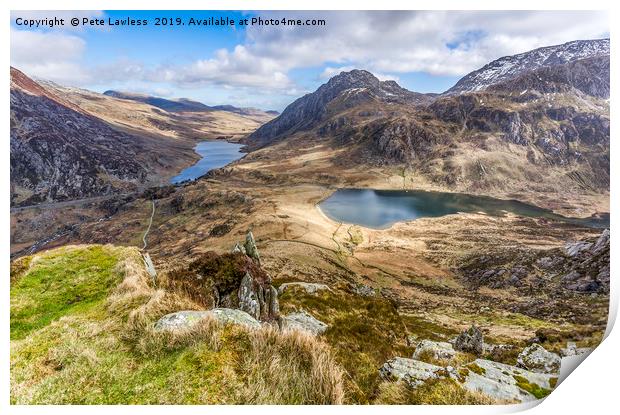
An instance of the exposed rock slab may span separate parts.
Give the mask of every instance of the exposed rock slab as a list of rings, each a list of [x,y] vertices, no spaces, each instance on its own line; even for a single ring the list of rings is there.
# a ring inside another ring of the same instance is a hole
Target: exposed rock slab
[[[497,400],[513,402],[525,402],[539,399],[528,391],[522,388],[521,385],[527,389],[538,388],[542,388],[548,391],[553,390],[552,381],[555,376],[548,374],[537,373],[525,370],[512,366],[483,359],[477,359],[471,364],[465,366],[458,371],[457,380],[464,388],[472,392],[478,392]],[[475,367],[476,371],[467,368],[467,366]]]
[[[285,293],[284,292],[289,289],[298,288],[303,289],[306,293],[310,294],[314,294],[320,291],[327,290],[331,291],[328,285],[318,283],[296,282],[291,282],[289,283],[284,283],[280,285],[278,289],[279,294]]]
[[[328,325],[305,312],[299,312],[297,313],[292,313],[282,317],[282,327],[285,329],[296,329],[306,331],[314,335],[318,335],[323,333],[328,329]]]
[[[187,311],[180,311],[168,314],[160,318],[154,326],[155,330],[179,330],[190,329],[203,320],[210,317],[214,318],[222,324],[235,324],[253,328],[259,328],[260,324],[257,320],[245,312],[237,309],[217,308],[212,310],[198,311],[189,310]]]
[[[381,377],[387,380],[402,380],[414,388],[429,380],[446,377],[447,372],[443,367],[426,363],[413,359],[399,357],[395,357],[384,364],[380,369],[380,373]]]

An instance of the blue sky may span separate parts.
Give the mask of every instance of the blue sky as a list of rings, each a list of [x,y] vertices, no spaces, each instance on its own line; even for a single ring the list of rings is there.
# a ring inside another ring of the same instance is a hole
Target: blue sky
[[[102,92],[110,88],[169,97],[186,97],[210,104],[228,104],[280,110],[299,96],[312,91],[342,70],[357,68],[369,70],[381,79],[394,79],[405,88],[420,92],[441,92],[449,88],[462,76],[499,57],[540,47],[578,39],[607,37],[609,32],[608,17],[604,12],[514,12],[443,12],[322,12],[128,11],[64,11],[60,12],[11,12],[11,64],[31,76]],[[258,15],[264,18],[326,19],[326,25],[321,27],[249,26],[222,27],[154,26],[154,17],[190,18],[227,17],[236,21]],[[14,24],[17,17],[37,19],[53,16],[64,17],[68,22],[71,17],[124,18],[149,19],[147,27],[82,27],[28,28]]]

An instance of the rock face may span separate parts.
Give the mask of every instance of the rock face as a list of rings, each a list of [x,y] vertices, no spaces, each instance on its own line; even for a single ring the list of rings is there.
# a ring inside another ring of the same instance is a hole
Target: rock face
[[[561,358],[557,354],[549,352],[538,344],[533,344],[522,351],[517,358],[517,364],[518,366],[534,372],[552,374],[558,375],[560,370]]]
[[[296,313],[292,313],[282,317],[282,327],[285,329],[296,329],[308,332],[314,335],[318,335],[324,333],[328,329],[328,325],[318,320],[306,312],[300,312]]]
[[[331,291],[328,285],[316,283],[296,282],[292,282],[290,283],[284,283],[280,285],[278,289],[278,293],[281,294],[290,289],[299,288],[303,290],[309,294],[314,294],[320,291],[325,291],[323,290]]]
[[[484,348],[484,341],[482,333],[477,327],[472,325],[470,328],[462,332],[456,339],[454,343],[454,349],[465,352],[472,353],[476,355],[482,355]]]
[[[408,358],[396,357],[386,362],[380,369],[380,373],[381,377],[387,380],[403,380],[410,386],[414,388],[421,385],[428,380],[436,379],[446,377],[447,373],[443,367],[434,365]]]
[[[536,373],[514,367],[509,365],[482,359],[477,359],[471,364],[465,366],[457,372],[456,380],[466,389],[473,392],[478,392],[497,400],[512,402],[525,402],[538,399],[549,393],[555,385],[552,375]]]
[[[362,70],[353,70],[349,72],[342,72],[320,87],[314,92],[301,97],[288,106],[277,118],[263,125],[248,137],[248,144],[254,147],[260,147],[276,141],[286,135],[299,131],[309,130],[326,117],[328,105],[338,98],[340,106],[345,108],[350,107],[375,99],[387,102],[416,103],[428,101],[427,96],[406,90],[393,81],[381,81],[369,72]]]
[[[234,249],[232,253],[218,254],[209,251],[190,263],[187,268],[174,270],[168,273],[167,280],[171,288],[179,290],[188,295],[195,301],[207,308],[220,307],[240,309],[259,321],[277,321],[279,317],[278,291],[271,283],[271,278],[261,267],[258,259],[260,257],[252,235],[248,233],[244,250]],[[251,252],[252,257],[243,252]]]
[[[418,343],[416,347],[415,351],[413,355],[413,359],[420,359],[425,356],[430,356],[436,359],[451,359],[455,356],[456,352],[451,344],[446,342],[436,342],[425,339]]]
[[[147,141],[143,138],[120,132],[101,120],[85,112],[46,89],[16,69],[11,68],[11,108],[10,151],[11,205],[27,205],[100,195],[126,189],[134,189],[147,182],[149,171],[145,167],[156,159],[143,151]]]
[[[157,330],[180,330],[189,329],[193,327],[202,320],[206,318],[211,317],[223,324],[236,324],[245,326],[251,328],[260,328],[261,326],[258,321],[247,313],[237,309],[217,308],[216,309],[204,311],[180,311],[166,315],[159,319],[154,327]]]

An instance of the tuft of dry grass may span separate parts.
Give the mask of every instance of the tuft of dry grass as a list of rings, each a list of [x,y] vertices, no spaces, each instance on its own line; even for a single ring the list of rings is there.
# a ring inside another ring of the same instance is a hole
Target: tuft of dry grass
[[[268,326],[255,331],[247,332],[247,348],[239,357],[240,370],[244,373],[246,387],[242,395],[243,403],[258,404],[341,404],[344,398],[343,371],[335,361],[327,344],[306,332],[294,330],[282,332]]]
[[[378,404],[411,405],[488,405],[501,403],[479,393],[467,391],[451,379],[436,379],[428,382],[414,389],[411,388],[402,381],[394,382],[384,382],[379,385],[379,393],[374,403]]]

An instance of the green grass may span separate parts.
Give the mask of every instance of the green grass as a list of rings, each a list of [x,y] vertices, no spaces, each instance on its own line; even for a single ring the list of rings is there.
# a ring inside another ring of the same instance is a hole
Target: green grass
[[[158,332],[153,330],[153,322],[171,311],[191,309],[196,306],[191,300],[174,293],[152,287],[137,249],[105,246],[63,248],[30,258],[30,267],[19,266],[20,273],[11,290],[11,314],[12,332],[10,366],[11,380],[11,404],[324,404],[343,402],[342,370],[334,361],[328,346],[318,339],[300,332],[282,332],[268,328],[250,330],[237,326],[224,326],[209,318],[190,331]]]
[[[542,399],[551,393],[551,390],[542,387],[537,384],[529,382],[526,378],[518,375],[513,375],[513,378],[517,381],[516,385],[520,388],[530,393],[538,399]]]
[[[10,292],[11,310],[11,339],[15,340],[23,338],[33,331],[41,328],[67,314],[83,312],[101,302],[121,278],[113,268],[117,261],[113,248],[101,246],[91,246],[78,249],[63,249],[40,255],[30,263],[30,268],[12,283]]]

